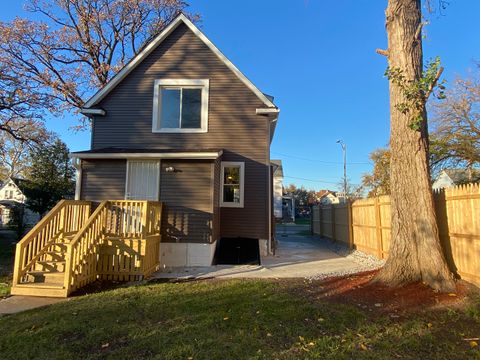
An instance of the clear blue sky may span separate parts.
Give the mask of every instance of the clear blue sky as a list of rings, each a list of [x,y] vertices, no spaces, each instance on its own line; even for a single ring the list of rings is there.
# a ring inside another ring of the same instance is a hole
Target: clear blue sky
[[[348,163],[348,176],[353,183],[360,183],[361,174],[371,169],[368,158],[370,151],[387,144],[389,135],[388,82],[383,76],[387,59],[375,53],[375,48],[386,48],[386,37],[384,25],[384,11],[387,1],[367,0],[324,1],[316,0],[249,0],[233,1],[191,0],[191,9],[202,16],[201,29],[235,65],[263,91],[274,96],[281,111],[280,120],[272,147],[272,158],[281,158],[284,164],[285,182],[317,189],[336,189],[343,174],[341,147],[335,141],[342,138],[347,145]],[[452,0],[443,15],[433,15],[427,28],[424,43],[425,59],[440,56],[445,69],[444,77],[450,81],[474,67],[474,60],[480,60],[480,0]],[[48,120],[49,128],[57,132],[72,150],[88,149],[90,144],[90,132],[73,133],[68,128],[75,123],[74,119],[64,118]],[[23,15],[22,0],[9,0],[2,4],[1,20],[7,21],[18,15]]]

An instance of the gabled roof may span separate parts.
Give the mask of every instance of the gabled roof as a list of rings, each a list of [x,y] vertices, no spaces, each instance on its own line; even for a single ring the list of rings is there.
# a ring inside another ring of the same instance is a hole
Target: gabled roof
[[[317,194],[320,198],[321,199],[331,194],[332,195],[336,197],[337,197],[337,196],[336,192],[329,190],[320,190]]]
[[[18,178],[9,178],[0,184],[0,190],[1,190],[9,184],[12,183],[17,189],[23,193],[27,180]]]
[[[274,168],[274,176],[277,177],[282,177],[282,179],[284,175],[283,172],[283,168],[282,161],[277,159],[271,159],[270,162],[271,164]]]
[[[470,180],[470,175],[468,170],[466,169],[444,169],[443,171],[452,181],[455,185],[458,185],[467,183],[472,182],[476,182],[480,181],[480,172],[474,169],[471,174],[471,178]]]
[[[102,100],[134,69],[157,47],[181,24],[185,24],[199,39],[203,41],[222,62],[268,107],[276,108],[273,102],[273,98],[264,94],[224,55],[220,51],[184,14],[180,13],[177,17],[138,54],[127,64],[101,89],[84,104],[84,109],[88,109],[96,105]]]

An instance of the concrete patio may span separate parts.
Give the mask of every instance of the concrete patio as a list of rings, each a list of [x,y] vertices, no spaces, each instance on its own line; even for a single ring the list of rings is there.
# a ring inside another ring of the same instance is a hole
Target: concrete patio
[[[329,248],[328,240],[314,236],[308,235],[309,225],[278,225],[277,230],[278,247],[274,256],[263,257],[260,265],[218,265],[214,266],[164,269],[152,275],[153,278],[161,279],[224,278],[316,278],[326,275],[338,273],[351,273],[364,270],[365,268],[350,258],[339,255]]]

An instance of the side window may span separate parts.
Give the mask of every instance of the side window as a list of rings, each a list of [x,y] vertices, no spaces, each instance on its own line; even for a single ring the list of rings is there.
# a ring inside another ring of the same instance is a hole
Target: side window
[[[221,162],[221,188],[220,190],[221,194],[221,207],[244,207],[244,162]]]

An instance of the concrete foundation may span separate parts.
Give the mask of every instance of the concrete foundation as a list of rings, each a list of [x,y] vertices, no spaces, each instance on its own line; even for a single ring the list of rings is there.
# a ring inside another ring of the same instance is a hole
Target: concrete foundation
[[[210,244],[184,243],[160,243],[160,268],[172,267],[193,266],[211,266],[216,246],[216,242]]]

